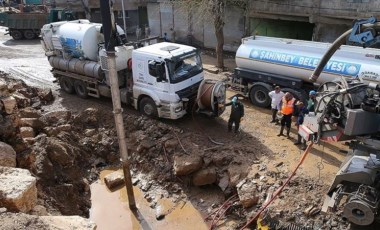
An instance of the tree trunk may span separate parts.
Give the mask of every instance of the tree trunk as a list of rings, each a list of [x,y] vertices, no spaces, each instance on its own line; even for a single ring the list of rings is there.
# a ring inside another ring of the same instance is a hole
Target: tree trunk
[[[224,42],[224,38],[223,27],[219,27],[221,28],[215,28],[215,33],[217,41],[216,52],[217,62],[217,66],[218,68],[223,70],[224,68],[223,50]]]
[[[225,4],[224,0],[213,0],[213,6],[211,11],[213,15],[214,19],[215,35],[216,35],[217,43],[216,49],[217,65],[218,68],[223,70],[224,68],[223,52],[224,40],[224,35],[223,31],[224,23],[224,12]]]

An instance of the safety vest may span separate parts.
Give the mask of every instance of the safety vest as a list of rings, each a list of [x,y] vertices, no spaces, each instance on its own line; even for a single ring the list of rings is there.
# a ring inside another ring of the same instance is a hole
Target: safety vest
[[[293,113],[294,109],[294,104],[295,100],[294,98],[288,101],[284,100],[286,99],[284,97],[282,100],[282,106],[281,113],[285,115],[289,115]]]

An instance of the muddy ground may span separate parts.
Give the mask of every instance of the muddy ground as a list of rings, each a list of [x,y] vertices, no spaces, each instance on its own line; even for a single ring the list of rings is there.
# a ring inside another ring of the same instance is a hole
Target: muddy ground
[[[189,201],[206,217],[216,211],[226,199],[236,193],[236,184],[246,179],[256,185],[257,205],[244,209],[238,201],[234,202],[217,224],[218,228],[231,229],[238,229],[259,209],[271,188],[279,188],[299,161],[302,151],[294,144],[296,132],[293,127],[290,140],[283,137],[276,137],[280,127],[270,123],[270,110],[252,106],[249,101],[244,101],[246,112],[239,135],[227,132],[228,109],[220,118],[212,119],[198,115],[186,117],[176,121],[164,120],[154,120],[143,117],[131,107],[124,107],[124,119],[132,162],[132,173],[137,185],[144,193],[152,208],[156,208],[160,198],[171,198],[174,202]],[[79,215],[88,217],[90,205],[88,185],[99,177],[99,173],[105,169],[119,167],[116,137],[112,112],[112,102],[108,99],[84,99],[62,92],[49,71],[50,66],[38,41],[14,41],[2,34],[3,30],[0,26],[0,71],[11,78],[22,79],[28,86],[52,89],[55,98],[53,102],[41,105],[36,109],[43,114],[64,110],[70,112],[69,117],[61,123],[53,121],[40,130],[31,148],[35,150],[33,157],[24,149],[17,151],[19,166],[30,169],[39,179],[39,205],[45,207],[48,213],[58,215]],[[347,229],[349,225],[341,220],[339,212],[326,215],[319,213],[326,191],[346,154],[339,152],[348,148],[341,144],[326,143],[314,147],[290,184],[270,208],[272,215],[287,224],[291,223],[316,229]],[[201,168],[215,170],[217,178],[215,183],[195,189],[192,180],[194,174],[182,176],[174,175],[173,162],[180,157],[199,157],[202,163]],[[48,149],[63,146],[76,157],[65,159],[48,157],[55,167],[38,163],[38,156],[46,156]],[[63,129],[49,135],[49,127],[56,128],[61,125],[71,125],[69,129]],[[215,59],[208,51],[202,60],[207,64],[213,64]],[[205,78],[222,79],[228,74],[213,74],[207,73]],[[316,211],[310,217],[303,212],[313,206]],[[227,58],[227,65],[233,69],[233,59]],[[164,146],[168,141],[173,141],[176,146]],[[213,218],[212,214],[206,221],[210,224]],[[235,94],[229,91],[228,96]]]

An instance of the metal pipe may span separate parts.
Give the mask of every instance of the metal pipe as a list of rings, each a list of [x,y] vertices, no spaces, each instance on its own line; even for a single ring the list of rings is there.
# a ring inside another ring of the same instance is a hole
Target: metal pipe
[[[320,61],[318,65],[314,70],[309,80],[313,82],[317,82],[316,81],[319,77],[325,66],[332,56],[341,45],[345,43],[347,35],[351,34],[352,28],[344,33],[338,38],[334,41],[334,42],[329,48]]]
[[[125,181],[128,198],[129,207],[133,210],[136,209],[136,206],[131,177],[130,170],[130,162],[128,156],[128,151],[125,134],[122,112],[120,94],[117,71],[116,72],[115,38],[113,35],[115,34],[115,28],[113,14],[110,5],[109,0],[100,0],[101,11],[102,15],[103,26],[103,30],[105,38],[105,44],[107,56],[108,70],[113,106],[113,111],[115,120],[115,124],[118,138],[119,146],[120,153],[123,164],[124,179]]]
[[[124,0],[121,0],[122,8],[123,22],[124,29],[125,35],[126,40],[127,38],[127,30],[125,16],[125,15]]]

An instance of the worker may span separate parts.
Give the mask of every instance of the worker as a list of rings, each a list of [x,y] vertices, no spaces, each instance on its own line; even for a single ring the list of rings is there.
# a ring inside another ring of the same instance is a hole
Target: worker
[[[303,102],[299,101],[296,104],[298,112],[298,114],[296,122],[297,131],[298,133],[299,127],[299,126],[303,124],[304,119],[305,115],[309,113],[308,109],[307,108],[304,104]],[[293,144],[298,145],[302,144],[302,145],[301,149],[304,150],[306,149],[306,139],[305,141],[299,133],[298,134],[297,141]]]
[[[230,117],[228,123],[228,132],[231,132],[233,123],[235,125],[234,132],[237,133],[239,129],[241,120],[244,116],[244,105],[239,101],[237,96],[234,96],[231,101],[230,103],[225,104],[225,106],[231,106],[231,110]]]
[[[309,98],[307,108],[309,112],[314,112],[315,108],[316,100],[316,95],[317,95],[316,91],[312,90],[309,93]]]
[[[284,92],[282,92],[279,86],[276,86],[273,91],[269,92],[269,96],[271,99],[272,117],[272,119],[270,123],[278,123],[277,114],[280,109],[280,104],[282,99],[284,95]]]
[[[136,30],[136,39],[138,42],[141,38],[141,34],[142,32],[140,27],[137,27]]]
[[[145,38],[149,38],[150,36],[150,30],[149,26],[145,24]]]
[[[281,103],[281,112],[282,116],[281,121],[281,126],[280,133],[276,136],[284,136],[283,132],[286,125],[287,129],[287,137],[289,140],[290,136],[290,132],[292,117],[294,110],[295,99],[291,93],[287,92],[283,97]]]
[[[165,42],[169,42],[171,40],[169,40],[166,32],[165,31],[163,39]]]

